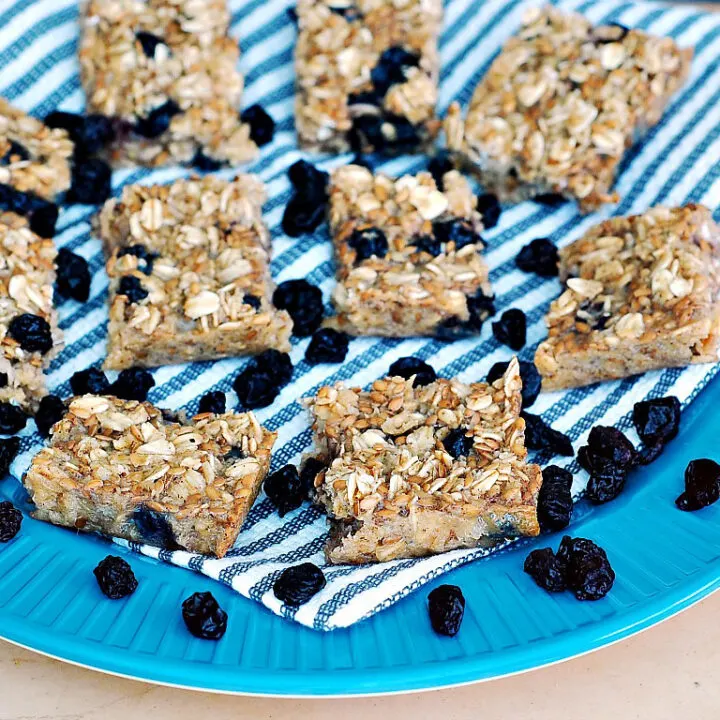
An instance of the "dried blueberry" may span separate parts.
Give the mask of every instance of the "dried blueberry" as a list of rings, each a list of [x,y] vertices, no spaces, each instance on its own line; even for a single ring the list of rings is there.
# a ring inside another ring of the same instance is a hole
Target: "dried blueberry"
[[[542,483],[538,497],[537,515],[541,530],[546,531],[556,531],[568,527],[573,511],[573,502],[571,494],[571,488],[573,480],[572,474],[567,470],[551,464],[542,470]]]
[[[305,461],[302,466],[299,474],[300,484],[304,493],[305,497],[311,497],[314,492],[314,485],[317,475],[328,468],[325,462],[313,457],[309,457]]]
[[[571,442],[568,436],[552,428],[544,422],[540,416],[525,412],[521,412],[525,422],[525,436],[526,448],[545,451],[555,455],[572,456],[574,453]]]
[[[259,105],[255,104],[241,113],[241,122],[249,124],[250,128],[250,136],[255,144],[261,147],[271,142],[273,138],[275,129],[275,123],[272,117]]]
[[[20,440],[16,437],[10,437],[12,438],[0,439],[0,480],[8,474],[10,466],[20,449]]]
[[[97,395],[101,395],[108,394],[110,390],[110,384],[104,372],[97,368],[91,367],[75,373],[70,377],[70,385],[74,395],[92,394]]]
[[[211,592],[196,592],[182,603],[182,617],[189,631],[197,638],[212,640],[219,640],[224,636],[227,626],[227,613],[221,608]]]
[[[20,408],[7,402],[0,402],[0,433],[5,434],[16,434],[25,427],[28,415]]]
[[[434,368],[421,359],[414,356],[407,356],[394,361],[390,366],[388,372],[388,376],[393,377],[397,376],[408,379],[414,376],[415,378],[413,385],[415,387],[423,386],[434,382],[437,378]]]
[[[65,129],[73,140],[82,130],[85,121],[81,115],[74,113],[62,111],[53,111],[44,118],[44,124],[51,128]]]
[[[532,197],[533,201],[549,207],[559,207],[567,202],[567,198],[558,193],[543,193]]]
[[[135,304],[148,297],[148,292],[143,286],[139,278],[132,275],[126,275],[121,277],[117,291],[117,294],[126,296],[128,298],[128,302]]]
[[[247,457],[246,453],[242,449],[242,448],[234,445],[223,457],[224,462],[233,462],[239,459],[243,459]]]
[[[210,391],[201,397],[199,402],[198,413],[206,413],[223,414],[226,410],[226,396],[224,392],[220,391]]]
[[[704,458],[691,461],[688,465],[685,472],[685,490],[675,501],[678,508],[684,511],[695,511],[715,503],[720,497],[720,465],[713,460]]]
[[[282,221],[283,230],[287,235],[294,237],[315,230],[324,219],[325,209],[328,199],[327,188],[330,176],[326,172],[319,170],[303,159],[293,164],[287,172],[295,191],[285,210]]]
[[[494,194],[490,193],[482,193],[477,198],[477,210],[481,213],[483,225],[485,229],[490,229],[496,226],[499,220],[502,210],[498,197]]]
[[[290,567],[283,570],[275,581],[273,587],[273,593],[281,602],[290,607],[298,607],[306,602],[326,586],[326,579],[321,569],[311,563],[307,562],[299,565]]]
[[[93,571],[101,591],[109,598],[114,600],[124,598],[134,593],[139,585],[130,565],[121,557],[108,555],[95,567]]]
[[[261,308],[261,299],[257,296],[249,293],[245,293],[243,297],[243,304],[249,305],[251,307],[256,311],[259,311]]]
[[[293,163],[288,170],[288,177],[295,190],[300,193],[306,193],[313,196],[326,196],[329,179],[329,175],[327,172],[320,170],[310,163],[304,160],[300,160]]]
[[[458,632],[462,623],[465,607],[465,599],[461,590],[458,586],[445,584],[433,589],[428,596],[428,611],[432,628],[438,634],[451,637],[455,636]]]
[[[176,549],[180,548],[175,538],[175,536],[166,515],[150,509],[143,505],[139,505],[132,514],[132,521],[141,539],[146,542],[152,545],[168,549]]]
[[[305,361],[312,365],[323,363],[340,363],[344,361],[348,351],[349,341],[349,337],[346,333],[329,328],[321,328],[314,333],[305,353]]]
[[[111,170],[109,166],[104,160],[97,158],[76,159],[73,165],[71,186],[66,195],[66,200],[71,203],[90,204],[100,204],[109,198],[112,192],[111,183]]]
[[[428,164],[428,171],[432,176],[437,187],[440,191],[444,190],[444,175],[454,169],[454,164],[449,154],[445,151],[441,151],[431,158]]]
[[[57,274],[56,279],[56,288],[60,295],[71,298],[80,302],[84,302],[88,300],[90,290],[91,278],[87,260],[65,248],[61,248],[58,252],[56,259]]]
[[[625,435],[614,427],[602,426],[594,426],[590,432],[587,443],[578,452],[578,460],[581,466],[588,472],[592,474],[605,469],[609,466],[615,467],[628,471],[632,468],[636,461],[637,455],[633,445]]]
[[[474,444],[474,440],[472,436],[468,437],[466,428],[461,427],[451,430],[442,442],[446,451],[451,457],[456,458],[463,456],[467,457],[473,449]]]
[[[406,70],[411,67],[417,67],[419,63],[419,55],[408,51],[398,45],[387,49],[382,53],[376,65],[371,71],[371,79],[374,89],[380,96],[384,96],[393,84],[404,83],[406,79]]]
[[[149,58],[154,59],[156,50],[159,45],[166,45],[162,38],[149,32],[143,31],[136,32],[136,37],[142,48],[143,53]]]
[[[438,240],[443,243],[453,242],[456,251],[470,244],[478,244],[481,248],[484,245],[481,237],[471,226],[466,220],[454,219],[453,220],[435,221],[432,225],[434,237]]]
[[[442,253],[442,244],[438,239],[431,235],[419,235],[410,239],[409,244],[415,247],[417,252],[425,252],[434,257],[436,257]]]
[[[638,402],[633,407],[633,422],[636,430],[643,442],[649,445],[660,443],[665,444],[677,436],[679,428],[681,413],[681,408],[679,399],[675,395]]]
[[[372,257],[381,258],[385,257],[389,249],[387,239],[383,231],[377,228],[371,227],[354,230],[348,241],[348,246],[355,251],[355,264]]]
[[[387,149],[391,150],[395,153],[410,152],[420,144],[421,139],[417,127],[405,118],[387,113],[381,127],[381,132],[384,138],[385,144]]]
[[[157,253],[150,252],[143,244],[134,244],[125,247],[120,250],[117,255],[118,258],[128,255],[132,255],[138,259],[138,269],[146,275],[152,274],[154,260],[159,257]]]
[[[568,587],[575,595],[578,600],[597,600],[605,597],[612,587],[615,579],[615,575],[604,550],[588,539],[563,536],[556,558],[565,566],[565,579]]]
[[[627,470],[613,465],[609,465],[603,469],[593,472],[590,476],[586,489],[586,496],[588,500],[594,504],[602,504],[613,500],[620,495],[624,488],[627,477]]]
[[[24,313],[13,318],[9,323],[7,332],[10,337],[17,341],[22,349],[28,352],[39,352],[43,354],[47,353],[53,346],[52,332],[49,323],[43,318],[35,314]]]
[[[141,402],[146,400],[149,390],[156,384],[151,374],[147,369],[136,367],[131,367],[120,372],[117,378],[110,387],[109,393],[121,399],[133,400]]]
[[[517,351],[523,348],[526,342],[526,318],[525,314],[522,310],[513,308],[504,312],[499,320],[492,323],[492,329],[495,339],[502,344],[509,346],[512,349]]]
[[[114,139],[115,133],[112,119],[106,116],[98,114],[90,114],[84,117],[78,114],[57,111],[49,114],[45,119],[45,124],[54,128],[61,128],[67,131],[75,146],[75,156],[90,155],[98,152]]]
[[[248,409],[254,409],[270,405],[278,395],[280,388],[289,382],[292,376],[292,366],[289,356],[276,350],[267,350],[251,360],[241,373],[235,379],[233,386],[239,398],[241,407]]]
[[[202,149],[198,148],[190,163],[191,166],[203,172],[213,172],[218,170],[224,166],[223,161],[216,159],[204,153]]]
[[[182,112],[180,107],[174,100],[168,99],[164,104],[151,110],[146,117],[138,117],[135,126],[135,132],[140,135],[147,138],[156,138],[160,136],[169,129],[172,118]]]
[[[21,527],[23,517],[21,512],[13,506],[11,502],[4,501],[0,503],[0,543],[5,543],[9,541],[17,535]]]
[[[50,238],[54,237],[59,213],[58,207],[53,203],[46,203],[46,204],[34,210],[29,217],[29,227],[32,232],[43,238]]]
[[[485,295],[482,290],[478,290],[474,295],[467,295],[467,304],[469,316],[468,324],[473,330],[478,331],[480,330],[484,321],[489,317],[495,315],[494,297]]]
[[[12,212],[25,216],[31,215],[33,213],[52,204],[46,200],[32,193],[20,191],[8,185],[0,183],[0,210]]]
[[[550,547],[534,550],[528,555],[524,563],[524,571],[531,576],[537,585],[549,592],[563,592],[566,588],[566,583],[564,575],[564,567]]]
[[[43,397],[40,402],[38,409],[34,417],[37,428],[39,432],[43,437],[47,437],[50,433],[51,429],[55,423],[62,419],[67,410],[66,406],[62,399],[55,395],[50,394]]]
[[[522,408],[530,407],[536,400],[541,388],[541,378],[533,362],[519,361],[519,369],[522,382]],[[509,362],[498,362],[492,366],[487,376],[487,383],[493,383],[504,375],[509,365]]]
[[[371,152],[373,151],[380,152],[384,150],[386,141],[383,131],[383,118],[377,115],[367,115],[363,114],[353,118],[352,122],[352,126],[348,134],[348,141],[353,151],[357,153]]]
[[[6,165],[12,162],[16,162],[28,160],[30,157],[28,150],[21,144],[13,140],[9,140],[10,146],[5,155],[0,160],[0,165]]]
[[[276,308],[287,310],[293,321],[293,334],[299,337],[305,337],[311,335],[321,324],[324,312],[322,294],[319,288],[302,279],[283,281],[276,288],[273,295],[273,303]]]
[[[558,268],[559,256],[557,248],[548,238],[540,238],[534,240],[530,243],[522,248],[516,259],[516,264],[518,268],[526,272],[534,273],[542,277],[553,277],[558,275]]]
[[[1,372],[0,373],[0,388],[2,388],[7,387],[9,380],[7,373]]]
[[[278,511],[279,516],[282,517],[287,513],[300,507],[307,494],[300,480],[297,466],[288,464],[275,472],[267,476],[264,482],[264,490],[269,500]]]

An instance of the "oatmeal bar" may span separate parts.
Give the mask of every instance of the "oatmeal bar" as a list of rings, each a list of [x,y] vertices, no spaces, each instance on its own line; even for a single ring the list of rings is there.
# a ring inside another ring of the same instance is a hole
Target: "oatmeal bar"
[[[70,399],[67,415],[54,426],[49,445],[36,455],[23,481],[36,506],[34,517],[54,524],[160,546],[222,557],[233,544],[255,499],[269,467],[270,452],[276,436],[261,426],[252,413],[199,414],[189,422],[166,421],[161,411],[149,403],[121,400],[114,397],[86,395]]]
[[[57,314],[53,304],[56,249],[52,240],[41,238],[30,230],[26,219],[12,213],[1,213],[0,218],[0,330],[2,351],[0,355],[0,402],[13,402],[30,411],[34,411],[39,401],[46,393],[43,369],[47,367],[62,345],[62,335],[57,323]]]
[[[333,301],[338,314],[331,323],[350,334],[398,337],[428,335],[449,338],[478,332],[484,319],[493,311],[488,269],[480,253],[482,246],[482,219],[476,208],[477,201],[466,180],[455,170],[443,176],[443,191],[438,189],[431,175],[425,172],[394,180],[382,174],[374,175],[362,166],[349,165],[334,170],[330,185],[330,226],[335,248],[338,284],[333,294]]]
[[[342,152],[352,149],[358,152],[384,151],[390,153],[414,151],[431,146],[441,123],[434,116],[438,92],[439,60],[437,42],[442,16],[442,0],[354,0],[297,0],[299,34],[295,52],[296,80],[296,125],[301,146],[311,150]]]
[[[318,474],[314,482],[317,500],[330,516],[331,532],[325,555],[331,563],[362,563],[428,555],[459,548],[490,546],[505,538],[540,533],[535,507],[542,479],[539,466],[525,463],[524,420],[520,417],[522,384],[517,358],[512,359],[504,376],[491,385],[484,383],[467,384],[443,379],[415,388],[414,378],[389,377],[375,382],[369,391],[337,385],[322,387],[310,403],[317,454],[330,465]]]
[[[673,94],[681,87],[689,73],[692,49],[681,49],[669,38],[657,37],[616,24],[594,27],[582,16],[550,7],[529,10],[517,35],[509,40],[475,91],[464,123],[457,103],[450,107],[445,126],[448,145],[469,168],[477,172],[485,186],[505,200],[516,201],[549,193],[576,199],[584,213],[619,198],[611,189],[618,166],[626,149],[643,133],[658,122]]]
[[[552,304],[546,319],[549,337],[537,349],[535,363],[543,378],[543,389],[551,390],[584,385],[599,381],[625,377],[649,370],[718,361],[720,322],[720,231],[706,207],[692,204],[672,209],[658,207],[638,216],[613,218],[594,227],[586,235],[560,251],[560,277],[567,289]]]
[[[108,256],[110,316],[106,368],[121,369],[136,365],[145,367],[257,353],[269,348],[288,351],[292,322],[288,313],[272,306],[273,285],[269,269],[270,237],[260,212],[265,198],[264,186],[257,176],[241,175],[230,182],[212,176],[178,181],[168,186],[126,186],[120,199],[109,199],[94,222]]]
[[[251,139],[249,125],[241,123],[238,113],[244,80],[236,68],[239,56],[238,42],[228,35],[230,16],[225,0],[88,0],[84,6],[80,52],[81,79],[86,92],[88,110],[116,119],[117,139],[110,152],[114,164],[132,163],[151,166],[205,160],[239,164],[254,159],[258,148]]]

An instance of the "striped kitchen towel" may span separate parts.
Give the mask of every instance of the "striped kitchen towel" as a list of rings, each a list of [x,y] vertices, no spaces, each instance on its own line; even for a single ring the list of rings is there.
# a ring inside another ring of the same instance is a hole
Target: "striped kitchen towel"
[[[642,211],[655,204],[705,203],[718,213],[720,183],[720,16],[688,7],[616,0],[561,0],[559,6],[580,11],[596,22],[612,21],[673,37],[680,45],[696,47],[690,79],[645,140],[633,147],[624,161],[617,186],[622,202],[591,216],[581,216],[572,202],[553,209],[528,202],[506,209],[497,227],[485,234],[498,311],[517,306],[528,314],[528,344],[520,356],[531,360],[536,344],[544,335],[543,314],[560,289],[557,282],[518,272],[513,261],[520,248],[535,237],[549,237],[563,246],[605,217]],[[256,503],[231,553],[221,560],[133,545],[133,550],[210,576],[271,609],[311,628],[326,630],[348,626],[386,607],[443,572],[486,555],[487,551],[456,551],[437,557],[358,567],[326,567],[327,587],[298,611],[283,610],[270,589],[280,570],[306,560],[322,565],[327,522],[318,510],[306,505],[280,519],[263,496]],[[319,285],[328,298],[333,284],[331,248],[326,229],[296,240],[283,235],[279,222],[290,192],[285,170],[300,157],[293,133],[293,48],[296,28],[286,11],[292,0],[231,0],[234,32],[241,40],[246,87],[244,106],[260,102],[279,123],[275,139],[248,170],[259,174],[270,190],[265,215],[273,234],[273,274],[277,282],[302,276]],[[447,344],[428,339],[353,339],[345,364],[309,367],[303,360],[307,339],[293,341],[294,376],[273,405],[256,413],[261,421],[279,435],[272,467],[297,461],[311,446],[309,423],[299,399],[312,394],[320,385],[341,379],[363,386],[384,373],[395,358],[414,353],[431,363],[441,375],[471,381],[483,378],[492,364],[510,357],[510,351],[493,340],[488,323],[479,338]],[[0,5],[0,94],[39,117],[56,108],[78,111],[84,106],[77,65],[78,0],[5,0]],[[542,395],[532,410],[569,435],[578,448],[593,425],[603,423],[630,430],[629,414],[634,401],[672,393],[687,404],[715,374],[717,366],[697,366],[684,370],[674,369],[576,390]],[[521,0],[447,0],[442,42],[441,112],[455,99],[465,104],[500,46],[517,27],[528,3]],[[77,206],[63,211],[56,243],[86,257],[94,274],[90,300],[83,305],[67,301],[59,308],[67,345],[48,372],[51,391],[67,397],[72,373],[104,358],[107,326],[106,279],[99,242],[90,235],[90,208]],[[233,379],[246,363],[245,358],[158,368],[150,399],[161,406],[196,411],[198,398],[210,389],[230,391]],[[182,168],[156,170],[130,169],[113,174],[115,193],[127,182],[164,183],[188,173]],[[19,478],[41,441],[29,428],[22,435],[22,451],[11,470]],[[425,158],[388,159],[380,168],[393,175],[424,168]],[[349,161],[347,156],[323,160],[325,169]],[[576,492],[581,492],[584,475],[578,472]]]

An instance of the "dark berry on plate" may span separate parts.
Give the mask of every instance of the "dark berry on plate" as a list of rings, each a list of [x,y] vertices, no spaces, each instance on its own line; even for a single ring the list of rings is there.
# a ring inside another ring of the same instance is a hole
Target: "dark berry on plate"
[[[612,22],[594,28],[592,32],[593,39],[598,43],[605,44],[603,43],[620,42],[628,33],[630,28],[618,23]]]
[[[454,165],[448,153],[444,151],[440,151],[435,156],[431,158],[428,164],[428,171],[432,176],[439,191],[444,191],[444,175],[454,169]]]
[[[596,426],[591,429],[586,445],[580,448],[578,452],[578,460],[581,466],[591,474],[604,470],[610,466],[628,471],[635,465],[637,454],[634,447],[630,441],[621,431],[609,426]]]
[[[554,455],[572,456],[574,453],[572,445],[569,437],[559,431],[555,430],[545,423],[540,416],[525,412],[521,414],[525,421],[525,444],[528,449],[547,451]]]
[[[613,465],[610,465],[605,468],[597,471],[591,474],[586,489],[586,496],[588,500],[594,504],[602,504],[613,500],[621,494],[624,489],[627,477],[627,470]]]
[[[414,356],[406,356],[398,359],[391,364],[388,371],[388,376],[393,377],[398,376],[406,379],[415,376],[413,387],[423,386],[434,382],[437,378],[434,368],[421,359]]]
[[[406,82],[406,69],[419,66],[419,56],[399,46],[395,46],[387,49],[382,53],[376,65],[371,71],[371,79],[374,89],[380,96],[384,96],[393,84]]]
[[[638,452],[637,459],[637,465],[648,465],[655,461],[662,453],[665,447],[664,443],[658,442],[652,445],[646,445]]]
[[[310,163],[304,160],[298,160],[288,170],[288,176],[291,183],[296,191],[314,196],[326,196],[329,179],[329,175],[327,172],[320,170]]]
[[[411,239],[408,244],[416,248],[416,252],[425,252],[434,257],[436,257],[443,252],[442,244],[438,239],[431,235],[420,235],[412,238]]]
[[[546,531],[556,531],[568,527],[573,511],[573,502],[571,494],[571,488],[573,480],[572,474],[567,470],[551,464],[542,470],[542,483],[538,497],[537,515],[541,530]]]
[[[42,398],[34,417],[37,428],[41,436],[46,437],[50,434],[50,430],[55,423],[62,419],[67,410],[66,406],[62,399],[56,395],[48,394]]]
[[[67,201],[71,203],[90,204],[101,204],[110,197],[112,191],[111,184],[111,168],[104,160],[97,158],[90,158],[78,159],[77,157],[73,165],[71,186],[66,195]]]
[[[633,407],[633,422],[636,430],[642,441],[648,445],[654,445],[658,443],[666,443],[673,439],[678,433],[681,414],[681,408],[679,399],[675,395],[638,402]]]
[[[21,144],[13,140],[9,140],[10,146],[5,155],[0,158],[0,165],[6,165],[10,163],[28,160],[30,157],[28,150]]]
[[[154,260],[158,257],[157,253],[150,252],[144,245],[137,243],[123,248],[118,251],[117,258],[128,255],[132,255],[138,259],[138,269],[146,275],[152,274]]]
[[[349,337],[346,333],[329,328],[321,328],[314,333],[306,351],[305,358],[306,362],[312,365],[324,363],[340,363],[344,361],[348,351],[349,341]]]
[[[197,638],[212,640],[219,640],[224,636],[227,626],[227,613],[221,608],[211,592],[196,592],[182,603],[182,617],[189,631]]]
[[[470,244],[479,244],[481,248],[483,245],[482,237],[476,232],[467,221],[458,219],[437,221],[432,222],[433,234],[436,239],[443,243],[453,242],[455,246],[456,251]]]
[[[298,607],[308,601],[326,585],[326,580],[322,570],[312,563],[307,562],[299,565],[290,567],[283,570],[275,581],[273,587],[273,593],[281,602],[290,607]]]
[[[310,497],[314,494],[315,480],[319,473],[327,469],[327,464],[319,459],[313,457],[309,457],[304,462],[299,473],[300,484],[306,497]]]
[[[261,147],[271,142],[273,138],[275,130],[275,123],[272,117],[259,105],[255,104],[241,113],[241,122],[249,124],[250,128],[250,136],[255,144]]]
[[[124,598],[134,593],[139,585],[130,565],[122,557],[108,555],[95,567],[93,571],[100,589],[108,598],[115,600]]]
[[[0,439],[0,480],[8,474],[10,466],[20,449],[20,440],[16,437],[10,437],[12,438]]]
[[[213,158],[205,154],[202,149],[198,149],[190,162],[191,166],[203,172],[213,172],[218,170],[224,166],[223,161]]]
[[[436,634],[452,637],[458,633],[462,623],[465,607],[465,599],[461,590],[458,586],[445,584],[433,589],[428,596],[428,609],[431,625]]]
[[[524,570],[535,582],[538,586],[549,592],[563,592],[566,588],[566,583],[564,575],[564,567],[550,547],[534,550],[528,555],[524,563]]]
[[[9,380],[7,373],[1,372],[0,373],[0,388],[2,388],[7,387]]]
[[[612,587],[615,579],[615,574],[604,550],[588,539],[563,536],[557,555],[558,560],[565,566],[565,578],[568,589],[572,591],[578,600],[597,600],[605,597]]]
[[[268,372],[273,379],[277,382],[279,386],[283,386],[290,382],[293,372],[293,368],[292,363],[288,354],[274,349],[268,349],[259,354],[252,359],[250,364],[254,364],[257,367],[263,369]]]
[[[91,367],[75,373],[70,377],[70,385],[74,395],[92,394],[97,395],[101,395],[108,394],[110,390],[110,383],[102,370],[94,367]]]
[[[516,264],[518,268],[526,272],[534,273],[542,277],[553,277],[558,275],[558,268],[559,256],[557,248],[548,238],[540,238],[532,241],[527,245],[522,248],[516,259]]]
[[[56,287],[60,295],[71,298],[80,302],[88,301],[91,281],[90,271],[86,259],[72,252],[66,248],[61,248],[58,252],[56,259],[57,276],[56,281]]]
[[[306,491],[301,482],[297,466],[288,464],[266,477],[263,487],[269,500],[278,511],[279,516],[283,517],[287,513],[300,507],[307,495]]]
[[[8,325],[8,335],[19,343],[20,347],[27,352],[39,352],[43,355],[51,349],[53,345],[51,328],[48,322],[40,316],[28,313],[24,313],[13,318]]]
[[[502,210],[498,197],[494,194],[490,193],[484,193],[477,196],[477,210],[481,213],[483,225],[485,229],[490,229],[496,226],[499,220]]]
[[[136,367],[131,367],[120,372],[116,380],[112,384],[110,388],[109,393],[121,399],[130,400],[135,400],[141,402],[146,400],[149,390],[156,384],[151,374],[147,369]]]
[[[348,245],[356,252],[355,261],[356,264],[371,257],[384,258],[389,249],[387,239],[383,231],[377,228],[371,227],[354,230],[348,241]]]
[[[327,188],[330,176],[326,172],[319,170],[305,160],[299,160],[289,168],[288,175],[295,191],[287,206],[282,221],[283,232],[292,237],[296,237],[304,233],[311,232],[317,228],[324,219],[326,206],[328,199]]]
[[[139,278],[132,275],[126,275],[121,277],[117,291],[117,294],[126,296],[128,298],[128,302],[135,304],[148,297],[149,293],[143,286]]]
[[[166,45],[163,39],[152,33],[144,31],[138,31],[136,34],[136,38],[140,44],[143,52],[148,58],[154,59],[156,50],[159,45]]]
[[[506,345],[512,349],[517,351],[523,348],[526,342],[526,318],[525,314],[522,310],[513,308],[504,312],[499,320],[492,323],[492,329],[495,339],[500,343]]]
[[[274,400],[282,387],[290,381],[293,369],[289,356],[276,350],[267,350],[251,360],[234,381],[233,387],[237,394],[242,408],[253,409],[269,406]]]
[[[461,427],[451,430],[442,442],[446,451],[451,457],[456,458],[463,456],[467,457],[470,453],[474,445],[474,441],[473,437],[468,437],[466,428]]]
[[[48,203],[32,211],[29,220],[29,226],[31,231],[43,238],[50,238],[54,237],[59,213],[58,207],[53,203]]]
[[[226,397],[224,392],[220,391],[210,391],[201,397],[199,402],[198,413],[206,413],[223,414],[226,410]]]
[[[249,293],[245,293],[243,297],[243,303],[252,307],[254,310],[259,311],[261,308],[261,299],[257,296]]]
[[[685,490],[675,501],[678,508],[684,511],[695,511],[715,503],[720,497],[720,465],[711,459],[704,458],[691,461],[688,465],[685,472]]]
[[[23,517],[21,512],[14,507],[10,501],[4,501],[0,503],[0,543],[5,543],[9,541],[17,535],[21,527]]]
[[[20,191],[6,184],[0,184],[0,210],[4,210],[17,213],[21,215],[26,216],[39,209],[47,206],[51,204],[46,200],[32,193]]]
[[[558,207],[564,204],[569,200],[561,194],[557,193],[544,193],[537,195],[532,198],[534,202],[550,207]]]
[[[135,132],[140,135],[147,138],[156,138],[160,136],[168,130],[170,126],[172,118],[182,112],[180,107],[174,100],[168,99],[164,104],[151,110],[147,116],[137,118],[135,126]]]
[[[7,402],[0,402],[0,433],[13,435],[21,431],[26,425],[28,416],[22,409]]]
[[[540,393],[541,385],[541,378],[533,362],[519,361],[519,369],[522,382],[522,408],[530,407],[535,401]],[[487,382],[492,383],[501,378],[506,371],[509,365],[509,361],[495,363],[491,368],[487,376]]]
[[[168,519],[167,516],[149,508],[144,505],[140,505],[134,511],[132,517],[132,522],[140,537],[143,541],[155,546],[170,549],[176,549],[180,548]]]
[[[324,312],[321,290],[304,279],[286,280],[279,284],[275,290],[272,298],[274,306],[279,309],[287,310],[293,321],[293,334],[299,337],[305,337],[311,335],[321,324]]]

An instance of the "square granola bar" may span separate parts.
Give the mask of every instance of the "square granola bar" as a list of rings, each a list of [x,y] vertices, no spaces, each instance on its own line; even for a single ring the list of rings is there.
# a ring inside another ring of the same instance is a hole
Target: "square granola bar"
[[[299,34],[295,52],[296,80],[296,125],[301,146],[310,150],[402,153],[421,150],[432,145],[440,125],[435,115],[439,73],[438,36],[442,18],[442,0],[408,0],[404,2],[380,0],[297,0]]]
[[[536,352],[535,363],[543,378],[543,389],[551,390],[584,385],[600,381],[625,377],[654,369],[717,361],[720,347],[720,231],[707,207],[692,204],[679,208],[656,207],[641,215],[613,218],[599,224],[574,243],[560,250],[560,277],[567,289],[553,302],[547,315],[548,339],[540,344]]]
[[[154,166],[194,161],[205,166],[212,161],[243,164],[256,156],[257,147],[250,137],[250,127],[240,121],[239,108],[244,79],[237,69],[239,45],[229,34],[230,14],[225,0],[87,0],[83,11],[81,44],[79,52],[82,82],[87,96],[88,110],[116,119],[116,141],[109,154],[115,164],[131,163]]]
[[[450,338],[479,332],[482,322],[493,310],[487,267],[482,257],[482,217],[476,209],[477,201],[466,180],[455,170],[443,176],[443,189],[439,190],[430,174],[425,172],[395,180],[383,174],[374,175],[363,166],[349,165],[334,170],[330,184],[330,226],[335,248],[338,283],[333,294],[333,301],[338,314],[331,323],[351,334],[397,337],[429,335]]]
[[[0,365],[0,401],[14,403],[32,412],[36,410],[40,399],[46,394],[44,370],[62,346],[62,333],[57,324],[57,314],[53,304],[56,249],[52,240],[41,238],[30,230],[26,219],[13,213],[0,213],[0,220]]]
[[[524,421],[520,416],[522,383],[516,358],[512,359],[504,376],[490,385],[486,383],[463,384],[456,380],[439,379],[425,386],[414,386],[415,378],[388,377],[375,382],[369,391],[337,385],[322,387],[310,403],[317,454],[330,466],[316,475],[314,483],[318,503],[326,509],[332,526],[325,554],[331,563],[363,563],[434,554],[454,549],[493,545],[504,538],[539,534],[536,505],[542,478],[539,466],[525,463]]]
[[[187,423],[166,421],[161,411],[147,402],[125,401],[112,397],[85,395],[70,399],[67,415],[54,426],[50,443],[35,456],[23,481],[36,506],[35,518],[86,532],[95,532],[172,549],[224,556],[233,543],[255,499],[269,467],[270,452],[276,436],[261,426],[252,413],[199,414]]]
[[[594,27],[583,16],[548,7],[528,10],[518,33],[508,41],[475,91],[464,123],[457,103],[450,108],[445,126],[448,145],[470,169],[478,173],[487,188],[505,200],[516,201],[550,193],[577,200],[583,213],[618,199],[611,189],[624,151],[643,133],[658,122],[673,94],[682,86],[689,72],[693,49],[680,49],[671,38],[653,36],[615,24]]]
[[[136,365],[145,367],[257,353],[269,348],[288,351],[292,322],[287,312],[275,309],[271,301],[274,287],[269,272],[270,237],[260,212],[265,198],[264,186],[257,176],[241,175],[231,182],[210,176],[201,179],[179,180],[168,186],[125,186],[121,198],[108,200],[94,223],[108,255],[110,317],[106,369],[121,369]]]

